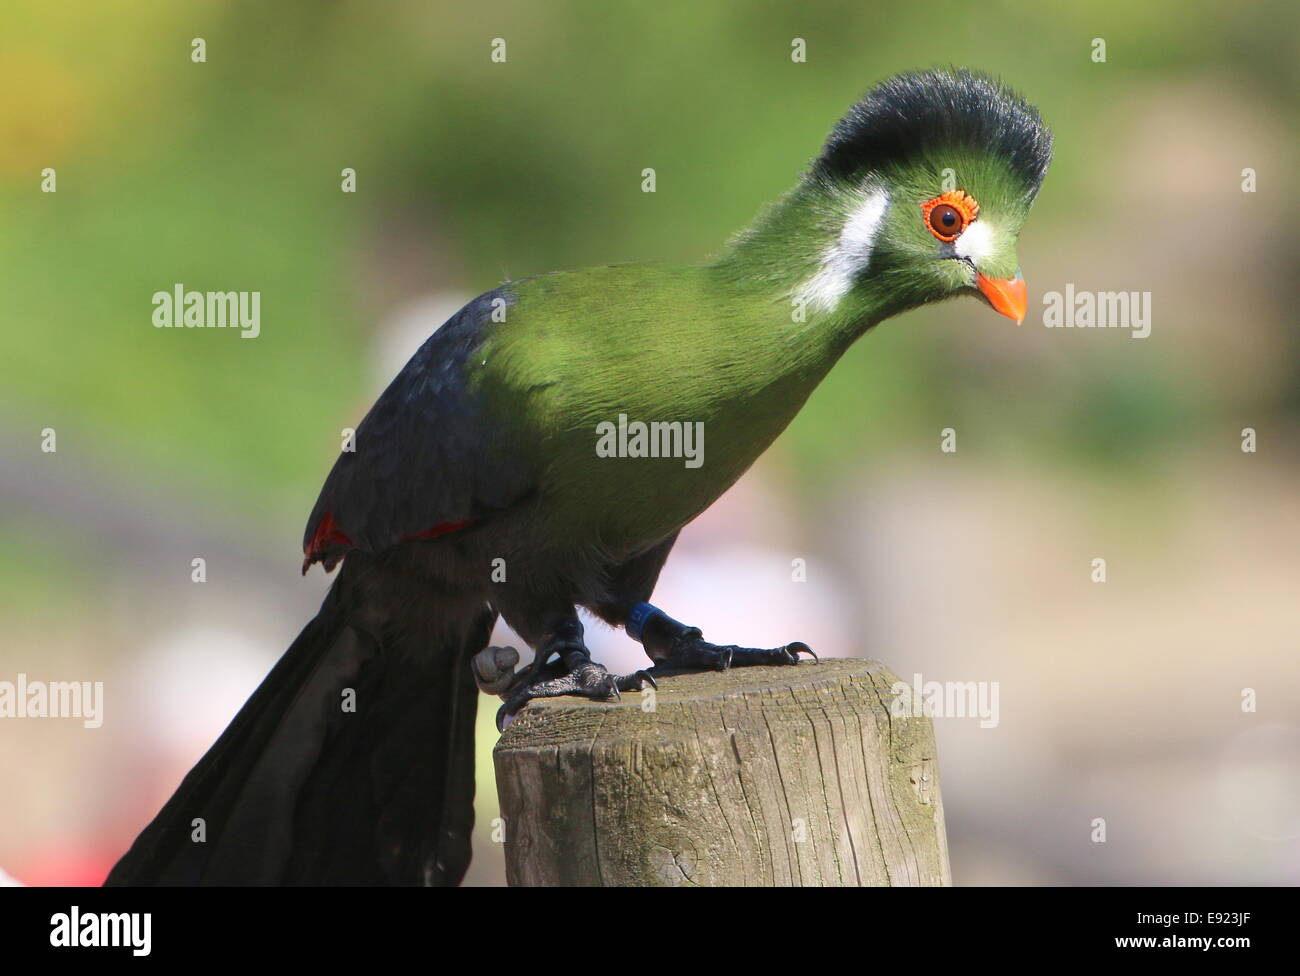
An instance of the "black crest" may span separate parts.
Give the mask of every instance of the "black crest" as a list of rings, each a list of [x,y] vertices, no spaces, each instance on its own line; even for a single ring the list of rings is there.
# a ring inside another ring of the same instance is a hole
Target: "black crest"
[[[960,68],[900,74],[874,87],[836,126],[812,168],[815,175],[846,179],[926,153],[933,153],[956,147],[984,149],[1005,159],[1032,195],[1040,186],[1051,158],[1052,137],[1036,109],[1011,90],[990,77]]]

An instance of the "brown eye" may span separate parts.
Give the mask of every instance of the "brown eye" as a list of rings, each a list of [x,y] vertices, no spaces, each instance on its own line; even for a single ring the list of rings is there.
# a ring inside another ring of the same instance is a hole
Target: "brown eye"
[[[950,243],[956,239],[979,214],[979,205],[973,197],[963,190],[946,191],[939,196],[920,204],[922,215],[928,230],[940,241]]]
[[[962,231],[964,227],[964,216],[953,206],[946,204],[939,204],[932,208],[929,215],[930,228],[936,236],[945,241],[950,241],[956,238]]]

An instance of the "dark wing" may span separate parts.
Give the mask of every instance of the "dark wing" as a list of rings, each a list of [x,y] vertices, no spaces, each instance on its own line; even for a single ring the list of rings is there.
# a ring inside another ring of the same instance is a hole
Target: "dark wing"
[[[350,547],[375,553],[412,539],[428,538],[463,528],[517,502],[533,489],[533,481],[524,459],[507,451],[474,392],[467,387],[467,366],[480,349],[496,298],[511,302],[509,291],[498,289],[478,297],[459,311],[427,340],[387,388],[357,428],[354,451],[341,453],[326,481],[307,524],[304,540],[304,570],[319,559],[330,570]]]

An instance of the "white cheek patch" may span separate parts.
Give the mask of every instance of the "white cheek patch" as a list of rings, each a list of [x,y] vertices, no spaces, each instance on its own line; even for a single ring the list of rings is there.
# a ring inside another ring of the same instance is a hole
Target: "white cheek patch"
[[[823,253],[819,269],[795,290],[792,296],[797,302],[822,312],[830,311],[852,287],[855,279],[868,267],[874,243],[888,206],[888,195],[884,189],[875,189],[864,194],[847,219],[836,241]]]
[[[991,228],[988,224],[977,219],[971,223],[957,239],[954,243],[954,250],[958,256],[968,259],[977,264],[983,259],[989,257],[993,252],[993,233]]]

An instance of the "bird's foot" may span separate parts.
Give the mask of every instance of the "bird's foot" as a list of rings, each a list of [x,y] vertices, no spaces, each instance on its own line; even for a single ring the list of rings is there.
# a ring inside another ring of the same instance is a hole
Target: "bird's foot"
[[[715,645],[703,640],[698,629],[690,628],[695,632],[677,639],[655,660],[656,670],[726,670],[732,667],[793,665],[799,663],[801,653],[816,659],[816,655],[806,643],[796,641],[776,648],[764,649],[743,647],[735,645]]]
[[[538,652],[538,659],[519,675],[519,680],[502,695],[504,703],[497,712],[496,722],[498,731],[503,731],[511,718],[530,701],[536,698],[576,695],[593,699],[619,698],[622,691],[640,691],[646,684],[655,685],[654,679],[646,670],[620,676],[611,674],[604,666],[592,661],[586,648],[563,649],[556,661],[549,660],[556,651]]]
[[[725,645],[715,645],[703,640],[701,630],[681,623],[649,604],[642,603],[635,608],[626,625],[629,635],[641,641],[657,670],[726,670],[732,667],[771,665],[776,666],[797,664],[802,653],[816,659],[816,655],[806,643],[796,641],[776,648],[764,649]]]

